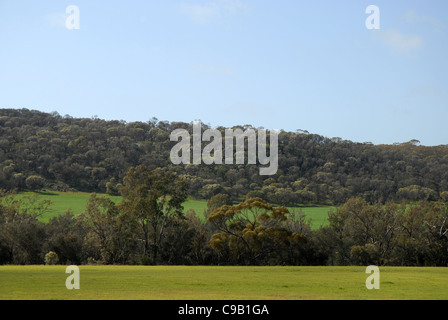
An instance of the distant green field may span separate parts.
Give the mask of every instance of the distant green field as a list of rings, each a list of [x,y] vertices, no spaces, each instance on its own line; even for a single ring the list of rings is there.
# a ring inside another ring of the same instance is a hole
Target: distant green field
[[[52,218],[61,215],[70,209],[73,214],[80,214],[85,210],[88,200],[92,194],[87,193],[75,192],[43,192],[38,194],[38,200],[50,200],[51,204],[47,211],[39,218],[40,221],[47,222]],[[108,197],[115,202],[121,201],[121,197],[117,196],[113,197],[109,196]],[[16,196],[21,197],[28,195],[34,195],[30,192],[28,193],[21,193]]]
[[[69,210],[74,214],[82,213],[86,209],[87,202],[91,195],[90,193],[72,192],[49,192],[44,192],[38,193],[38,200],[50,200],[51,204],[48,210],[39,219],[40,221],[47,222],[53,217],[58,216]],[[306,215],[307,219],[311,219],[312,227],[316,228],[327,223],[328,212],[332,207],[297,207],[293,208],[289,207],[290,210],[301,210]],[[190,209],[194,210],[200,219],[204,218],[203,213],[207,206],[207,201],[189,200],[184,203],[184,211],[186,212]],[[113,201],[117,203],[121,201],[121,196],[110,196],[103,194],[98,194],[98,196],[107,196]],[[17,197],[22,197],[26,195],[31,195],[34,193],[20,193]]]
[[[328,215],[329,211],[336,209],[333,207],[321,206],[309,207],[304,206],[299,208],[297,207],[291,208],[293,207],[288,207],[289,210],[301,210],[306,217],[306,219],[311,221],[311,225],[313,229],[316,229],[320,227],[320,226],[324,226],[328,224]]]
[[[428,268],[380,267],[380,289],[368,290],[365,285],[368,276],[365,272],[365,267],[205,267],[175,266],[80,266],[80,290],[68,290],[64,284],[68,276],[65,272],[65,266],[0,266],[0,300],[7,300],[94,300],[250,300],[353,300],[357,299],[368,300],[372,299],[399,300],[448,300],[448,268]]]

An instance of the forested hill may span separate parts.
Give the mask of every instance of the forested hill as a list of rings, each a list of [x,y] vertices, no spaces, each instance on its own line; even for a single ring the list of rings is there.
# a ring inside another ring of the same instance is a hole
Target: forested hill
[[[257,165],[172,165],[170,159],[170,150],[177,143],[169,141],[171,132],[180,128],[193,132],[191,123],[168,122],[155,119],[140,122],[108,121],[95,118],[75,118],[25,109],[0,109],[0,188],[21,190],[41,188],[60,190],[76,190],[90,192],[105,192],[116,193],[128,168],[142,164],[151,168],[171,167],[180,174],[188,176],[190,196],[207,199],[218,193],[227,193],[235,198],[242,198],[248,195],[261,197],[272,203],[282,204],[305,203],[342,203],[352,196],[360,196],[371,202],[391,200],[437,200],[441,192],[448,190],[448,146],[427,147],[417,145],[416,141],[393,145],[375,145],[368,143],[357,143],[336,138],[329,138],[301,131],[293,132],[279,132],[279,170],[275,176],[260,176]],[[252,126],[239,126],[244,130]]]

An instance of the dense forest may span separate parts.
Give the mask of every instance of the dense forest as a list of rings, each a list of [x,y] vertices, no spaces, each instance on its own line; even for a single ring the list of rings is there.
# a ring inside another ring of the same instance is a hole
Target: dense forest
[[[328,138],[301,130],[279,133],[279,170],[275,176],[260,176],[257,165],[173,165],[170,161],[170,150],[176,143],[170,141],[170,132],[180,128],[193,132],[191,123],[160,121],[155,118],[140,122],[108,121],[95,118],[74,118],[68,115],[62,116],[55,112],[47,113],[25,109],[0,109],[0,185],[2,189],[19,191],[46,188],[50,190],[75,190],[79,191],[118,194],[126,174],[131,167],[144,165],[151,169],[169,168],[189,181],[188,195],[195,198],[208,199],[217,194],[227,194],[234,200],[242,200],[248,197],[257,197],[278,205],[305,204],[341,204],[353,197],[360,197],[369,202],[438,200],[441,193],[448,190],[448,146],[420,146],[417,140],[393,145],[374,145],[370,143],[359,143],[336,138]],[[246,131],[252,125],[235,126]],[[225,128],[217,127],[222,133]],[[210,126],[203,125],[204,130]]]

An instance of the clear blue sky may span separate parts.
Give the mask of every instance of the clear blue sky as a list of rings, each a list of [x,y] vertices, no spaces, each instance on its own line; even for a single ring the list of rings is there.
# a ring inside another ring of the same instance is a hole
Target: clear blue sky
[[[330,137],[338,137],[358,142],[387,143],[404,142],[417,138],[424,145],[448,144],[448,1],[312,0],[303,1],[293,0],[210,0],[128,1],[76,0],[64,1],[0,0],[0,108],[27,108],[77,117],[97,117],[110,120],[147,121],[154,116],[161,120],[190,122],[199,119],[213,126],[229,127],[239,124],[290,131],[300,129]],[[80,9],[80,30],[70,30],[65,27],[66,7],[74,4]],[[368,30],[365,25],[367,6],[373,4],[380,8],[380,30]]]

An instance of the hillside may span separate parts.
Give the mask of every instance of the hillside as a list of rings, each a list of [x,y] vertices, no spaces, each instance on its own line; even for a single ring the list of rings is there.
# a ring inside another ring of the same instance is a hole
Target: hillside
[[[235,199],[241,199],[247,195],[260,197],[272,203],[283,204],[313,203],[328,204],[342,203],[353,196],[359,196],[371,202],[393,200],[437,200],[441,192],[448,190],[448,145],[434,147],[420,146],[416,140],[401,144],[387,145],[374,145],[370,143],[359,143],[336,138],[329,138],[301,131],[293,132],[281,131],[279,135],[279,170],[275,176],[259,176],[257,165],[173,165],[170,161],[170,150],[176,144],[170,141],[170,133],[176,129],[182,128],[192,132],[192,123],[159,121],[155,118],[139,122],[109,121],[93,118],[76,118],[25,109],[0,109],[0,186],[5,189],[23,191],[42,187],[56,191],[106,192],[117,195],[121,181],[130,167],[144,164],[150,168],[169,167],[180,175],[187,175],[189,182],[189,196],[200,199],[208,199],[217,193],[227,193]],[[246,131],[251,125],[238,126]],[[216,128],[223,132],[225,128]]]

